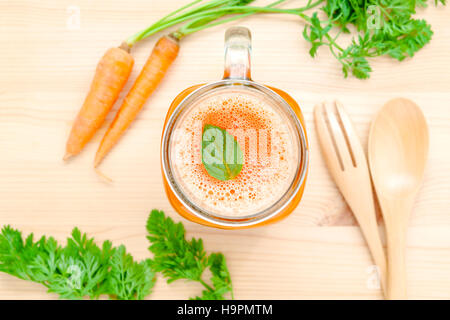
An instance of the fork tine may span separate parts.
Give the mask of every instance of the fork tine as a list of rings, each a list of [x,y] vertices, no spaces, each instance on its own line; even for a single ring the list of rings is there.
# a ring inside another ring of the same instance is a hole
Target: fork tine
[[[339,101],[335,101],[336,108],[342,124],[344,128],[347,133],[347,140],[350,146],[351,151],[353,154],[354,163],[358,166],[358,159],[366,159],[365,154],[360,140],[359,140],[353,125],[348,115],[345,110],[344,106]]]
[[[338,151],[335,146],[331,136],[328,128],[327,121],[324,114],[324,105],[325,104],[321,103],[316,106],[314,110],[315,122],[320,143],[322,148],[322,152],[324,153],[327,164],[330,168],[334,168],[335,169],[330,171],[334,172],[344,169],[343,164]]]
[[[330,126],[331,131],[338,150],[341,157],[344,168],[344,171],[354,166],[353,163],[348,144],[347,143],[343,132],[335,114],[333,110],[335,106],[327,103],[324,107],[326,115],[328,119]]]

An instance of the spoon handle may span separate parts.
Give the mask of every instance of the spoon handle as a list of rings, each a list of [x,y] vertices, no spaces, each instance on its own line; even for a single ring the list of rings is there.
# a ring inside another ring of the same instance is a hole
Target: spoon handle
[[[406,261],[405,251],[406,253],[406,239],[408,222],[413,203],[412,199],[390,199],[386,201],[381,200],[381,205],[386,225],[388,261],[388,298],[391,300],[407,300],[407,294]]]

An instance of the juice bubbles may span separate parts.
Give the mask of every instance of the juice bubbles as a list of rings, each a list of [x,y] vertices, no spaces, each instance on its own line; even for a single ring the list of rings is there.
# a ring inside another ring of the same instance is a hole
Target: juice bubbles
[[[192,104],[189,109],[180,119],[174,130],[171,152],[174,170],[174,177],[189,200],[215,216],[227,218],[243,218],[254,215],[266,209],[278,201],[286,193],[293,181],[300,161],[294,130],[277,105],[255,90],[241,86],[232,89],[219,88],[209,92]],[[202,129],[207,124],[217,126],[226,130],[235,137],[241,147],[244,157],[243,167],[238,176],[231,180],[221,181],[208,174],[201,160]]]

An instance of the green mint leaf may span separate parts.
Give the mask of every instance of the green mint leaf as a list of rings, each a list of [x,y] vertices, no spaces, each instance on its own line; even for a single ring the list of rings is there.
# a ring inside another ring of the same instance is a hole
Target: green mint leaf
[[[209,175],[219,180],[226,181],[234,178],[239,174],[242,169],[243,163],[243,153],[238,143],[234,137],[225,130],[217,126],[206,124],[203,129],[202,142],[202,162]]]

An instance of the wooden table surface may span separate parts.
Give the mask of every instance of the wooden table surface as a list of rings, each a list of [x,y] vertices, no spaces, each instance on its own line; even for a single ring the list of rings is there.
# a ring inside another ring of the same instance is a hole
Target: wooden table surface
[[[430,22],[435,33],[432,41],[413,58],[399,63],[385,57],[372,62],[374,71],[370,80],[344,79],[339,66],[326,49],[320,50],[316,60],[308,56],[309,47],[302,37],[303,25],[294,17],[266,16],[252,17],[238,23],[250,27],[253,37],[252,73],[254,80],[286,90],[300,103],[306,119],[311,148],[310,174],[303,200],[291,216],[278,224],[250,230],[232,231],[217,230],[191,223],[178,216],[171,207],[163,190],[159,156],[160,138],[165,114],[172,99],[183,89],[193,84],[218,80],[222,75],[224,25],[202,32],[183,40],[179,56],[163,83],[147,104],[136,122],[105,161],[101,169],[115,180],[111,185],[100,180],[92,168],[93,156],[106,125],[80,156],[66,165],[61,159],[70,127],[88,89],[96,64],[106,48],[117,45],[126,37],[183,4],[186,0],[149,1],[145,0],[112,1],[102,0],[17,0],[0,2],[0,41],[2,45],[0,71],[0,225],[10,224],[29,233],[52,235],[63,241],[75,225],[100,241],[110,239],[116,244],[124,244],[137,259],[149,256],[144,225],[150,210],[157,207],[185,225],[189,236],[202,237],[208,250],[221,251],[226,255],[234,284],[236,297],[244,299],[271,299],[350,298],[381,299],[380,290],[374,287],[372,261],[359,229],[325,167],[314,129],[312,110],[316,103],[337,98],[345,105],[365,146],[370,123],[378,109],[389,99],[400,96],[412,99],[423,109],[430,127],[430,154],[424,182],[416,201],[408,235],[407,263],[410,298],[450,298],[450,61],[450,22],[448,8],[432,6],[418,13]],[[39,285],[0,274],[0,298],[37,299],[56,298]],[[161,277],[150,298],[160,299],[187,298],[201,289],[196,284],[179,281],[167,286]],[[137,45],[132,52],[136,62],[131,81],[135,78],[154,44],[156,37]],[[114,111],[106,120],[111,121]]]

